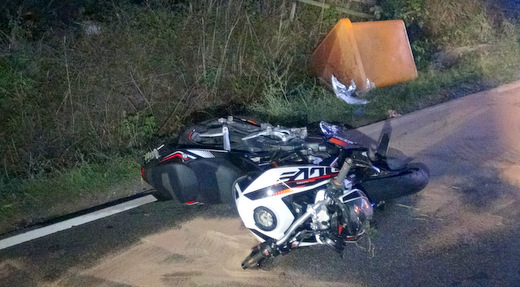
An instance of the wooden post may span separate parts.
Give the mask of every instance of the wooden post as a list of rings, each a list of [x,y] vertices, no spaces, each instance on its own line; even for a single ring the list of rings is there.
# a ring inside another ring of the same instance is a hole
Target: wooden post
[[[293,21],[295,16],[296,8],[296,2],[293,2],[292,5],[290,15],[290,21]]]
[[[369,14],[352,10],[340,7],[334,6],[335,9],[339,12],[362,18],[371,19],[369,20],[374,19],[374,15]],[[297,0],[300,2],[310,5],[323,8],[323,9],[327,9],[331,8],[331,5],[311,0]],[[358,2],[360,2],[367,3],[364,1],[368,1],[373,2],[370,0],[358,0]]]

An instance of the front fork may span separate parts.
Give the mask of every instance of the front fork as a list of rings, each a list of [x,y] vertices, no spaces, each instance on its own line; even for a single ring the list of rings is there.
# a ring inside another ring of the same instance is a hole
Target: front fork
[[[334,197],[339,202],[338,196],[342,192],[344,181],[353,163],[351,159],[346,158],[339,172],[337,177],[332,180],[329,184],[326,191],[327,197],[323,200],[319,201],[312,205],[310,205],[306,212],[291,225],[282,238],[276,241],[270,240],[264,242],[254,247],[251,253],[242,263],[242,268],[244,269],[258,267],[262,261],[267,258],[276,256],[281,253],[281,248],[283,248],[296,230],[299,227],[309,218],[314,214],[315,214],[324,206],[326,206],[332,202]]]

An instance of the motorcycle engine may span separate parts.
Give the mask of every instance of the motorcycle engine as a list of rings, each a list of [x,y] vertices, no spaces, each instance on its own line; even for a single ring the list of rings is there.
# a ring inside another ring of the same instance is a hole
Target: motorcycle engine
[[[331,227],[330,226],[330,215],[328,210],[326,206],[322,206],[312,217],[312,221],[310,225],[311,229],[316,230],[314,231],[322,230],[326,230]],[[315,200],[315,202],[317,202],[325,199],[325,190],[320,190],[317,194]]]

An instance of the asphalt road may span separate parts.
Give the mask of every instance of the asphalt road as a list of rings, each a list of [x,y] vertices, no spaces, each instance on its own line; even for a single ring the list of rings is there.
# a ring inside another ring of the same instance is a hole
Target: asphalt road
[[[493,90],[469,96],[447,103],[353,131],[351,136],[359,141],[375,142],[383,128],[392,132],[391,146],[428,165],[431,173],[431,182],[421,193],[386,204],[385,209],[374,214],[378,227],[371,231],[371,252],[364,249],[369,246],[367,241],[349,247],[342,258],[334,251],[324,246],[296,250],[285,256],[277,257],[260,270],[240,270],[240,259],[247,255],[254,242],[248,231],[240,227],[240,222],[232,208],[225,205],[186,207],[174,202],[157,202],[0,251],[0,286],[271,286],[280,285],[303,286],[520,286],[520,210],[518,206],[520,195],[520,81]]]

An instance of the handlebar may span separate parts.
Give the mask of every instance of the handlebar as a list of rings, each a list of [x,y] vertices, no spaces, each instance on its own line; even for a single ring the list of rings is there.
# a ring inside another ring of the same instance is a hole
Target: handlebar
[[[243,137],[242,140],[247,140],[255,138],[262,136],[273,136],[278,138],[284,142],[288,141],[295,138],[299,138],[303,139],[307,137],[307,128],[289,128],[291,129],[283,128],[278,126],[274,127],[268,124],[262,124],[261,129],[263,129],[259,132]]]
[[[222,137],[223,145],[223,150],[231,151],[230,134],[236,134],[243,135],[240,140],[250,140],[255,138],[267,136],[276,138],[284,143],[296,138],[304,139],[308,136],[306,127],[298,128],[286,128],[278,126],[274,127],[272,125],[264,123],[251,129],[244,129],[243,123],[234,121],[233,117],[223,118],[218,119],[219,128],[216,127],[203,133],[196,133],[195,138],[209,138]]]

